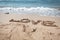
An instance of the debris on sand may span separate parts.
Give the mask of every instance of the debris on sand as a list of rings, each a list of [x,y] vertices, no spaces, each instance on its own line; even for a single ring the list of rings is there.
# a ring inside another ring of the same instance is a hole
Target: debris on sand
[[[9,12],[8,12],[4,14],[9,14]]]
[[[36,31],[36,27],[35,30],[34,28],[32,32],[35,32]]]

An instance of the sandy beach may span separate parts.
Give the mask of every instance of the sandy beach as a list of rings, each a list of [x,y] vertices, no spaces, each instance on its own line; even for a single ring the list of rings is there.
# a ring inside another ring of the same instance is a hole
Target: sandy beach
[[[6,13],[8,14],[4,14],[0,13],[0,40],[60,40],[60,17],[53,17],[45,16],[41,16],[37,14],[13,14],[15,13],[11,14]]]

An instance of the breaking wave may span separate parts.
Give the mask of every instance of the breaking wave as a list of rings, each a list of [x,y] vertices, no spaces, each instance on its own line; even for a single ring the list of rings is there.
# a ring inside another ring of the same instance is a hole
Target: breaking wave
[[[36,13],[43,16],[60,16],[60,10],[58,10],[54,8],[42,7],[29,7],[31,8],[23,7],[16,8],[12,7],[2,7],[4,8],[0,8],[0,13],[7,13],[5,12],[14,13],[19,13],[20,14],[25,13],[23,14],[27,13],[25,14],[29,13],[27,14],[31,13],[30,14]]]

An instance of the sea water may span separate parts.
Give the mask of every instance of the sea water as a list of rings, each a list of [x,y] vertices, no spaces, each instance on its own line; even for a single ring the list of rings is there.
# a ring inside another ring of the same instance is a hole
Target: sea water
[[[60,0],[0,0],[0,12],[5,13],[7,12],[12,13],[20,13],[18,14],[27,13],[31,13],[29,14],[34,13],[35,13],[45,16],[60,16],[60,10],[55,9],[57,8],[60,9]]]

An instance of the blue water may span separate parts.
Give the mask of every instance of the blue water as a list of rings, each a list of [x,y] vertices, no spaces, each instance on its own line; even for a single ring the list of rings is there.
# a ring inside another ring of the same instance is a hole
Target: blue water
[[[47,7],[60,7],[60,0],[0,0],[0,7],[42,7],[40,6]]]
[[[6,12],[9,12],[9,13],[18,13],[21,14],[24,13],[24,14],[27,13],[27,14],[33,14],[33,13],[36,13],[43,16],[60,16],[60,0],[0,0],[0,13],[6,13]],[[58,8],[57,10],[56,7]],[[53,8],[51,8],[52,6]],[[59,9],[59,10],[58,10]]]

